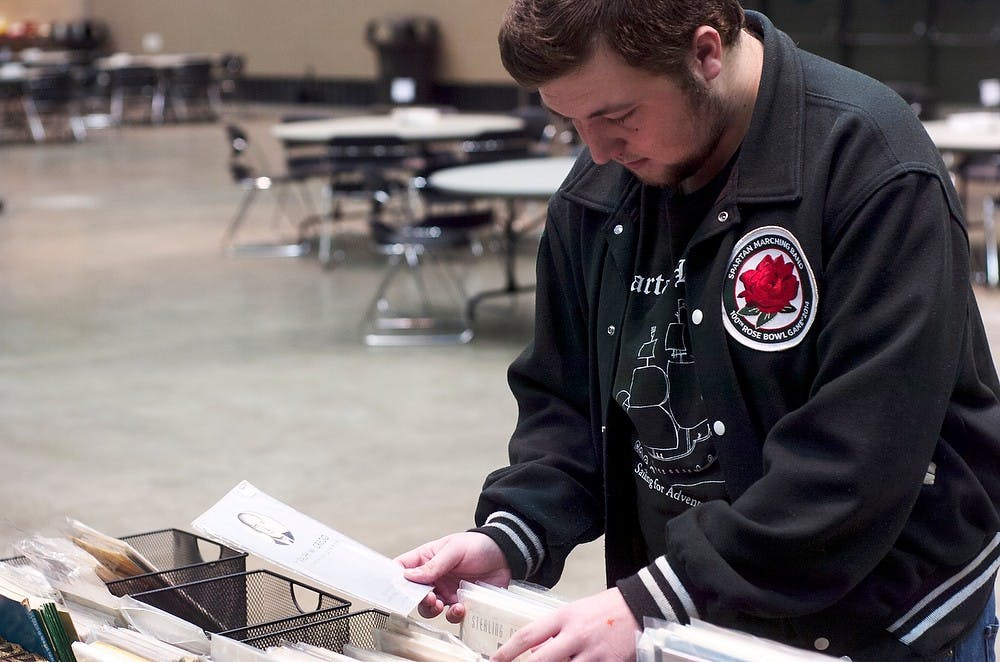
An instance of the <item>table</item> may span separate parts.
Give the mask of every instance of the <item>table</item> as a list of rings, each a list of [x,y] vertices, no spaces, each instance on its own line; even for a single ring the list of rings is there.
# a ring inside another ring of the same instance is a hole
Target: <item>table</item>
[[[923,123],[926,131],[940,151],[953,153],[959,161],[955,169],[961,172],[962,164],[971,158],[994,155],[1000,155],[1000,112],[976,111],[975,112],[957,113],[943,120],[929,121]],[[995,217],[996,200],[988,194],[984,200],[983,218],[986,259],[986,283],[992,287],[1000,287],[1000,259]]]
[[[955,113],[944,120],[924,121],[923,126],[939,150],[960,153],[967,155],[1000,153],[1000,113],[982,112]]]
[[[187,64],[198,63],[217,63],[222,57],[218,55],[206,53],[133,53],[120,52],[105,57],[99,58],[94,62],[94,66],[99,70],[107,71],[125,67],[140,66],[146,66],[156,69],[164,70]]]
[[[283,143],[289,160],[294,160],[297,150],[306,149],[311,150],[303,158],[307,160],[316,160],[314,149],[338,141],[342,146],[353,141],[363,145],[362,154],[371,154],[373,162],[366,165],[361,163],[370,157],[364,156],[344,158],[345,167],[377,170],[390,164],[392,169],[399,168],[399,158],[393,156],[391,150],[379,158],[380,149],[389,149],[377,143],[401,143],[406,151],[422,158],[434,153],[432,145],[507,135],[520,136],[524,128],[524,119],[504,114],[480,114],[451,112],[432,107],[413,106],[397,108],[385,114],[358,115],[300,121],[282,122],[272,125],[271,134]],[[332,258],[329,233],[320,237],[319,260],[326,266]],[[324,152],[333,170],[336,158]]]
[[[550,198],[562,183],[575,161],[575,156],[516,159],[451,167],[434,172],[429,178],[429,183],[435,188],[453,194],[480,197],[520,198],[537,200]]]
[[[545,157],[539,158],[516,159],[452,167],[440,170],[430,175],[427,183],[435,189],[454,195],[484,198],[498,198],[508,201],[508,212],[504,224],[504,234],[506,246],[505,273],[506,281],[503,288],[477,293],[467,303],[467,314],[470,320],[474,319],[475,308],[483,299],[495,296],[510,295],[533,290],[535,285],[518,285],[516,277],[515,263],[518,234],[514,227],[514,206],[518,200],[546,200],[554,194],[566,177],[575,161],[575,157]]]
[[[388,114],[353,116],[316,120],[281,123],[271,126],[271,134],[285,143],[323,143],[342,138],[379,138],[396,139],[408,142],[433,142],[471,139],[484,134],[498,132],[520,132],[524,126],[523,120],[513,116],[501,114],[477,114],[441,112],[434,108],[399,108]]]

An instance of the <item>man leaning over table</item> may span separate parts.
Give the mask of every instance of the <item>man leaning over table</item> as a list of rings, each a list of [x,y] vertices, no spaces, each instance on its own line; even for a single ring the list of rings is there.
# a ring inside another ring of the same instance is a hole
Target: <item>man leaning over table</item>
[[[399,557],[408,579],[435,585],[420,607],[424,616],[464,617],[455,590],[460,579],[503,585],[516,577],[552,586],[573,546],[605,535],[608,590],[575,602],[519,630],[493,657],[507,661],[530,649],[534,661],[631,659],[644,616],[687,623],[694,618],[853,660],[991,660],[996,627],[993,592],[1000,548],[1000,388],[970,283],[964,217],[945,168],[908,105],[877,81],[797,49],[764,15],[743,11],[737,0],[514,0],[504,18],[499,41],[504,65],[521,85],[537,88],[547,107],[572,121],[588,147],[551,203],[539,255],[534,339],[508,371],[519,409],[508,466],[488,475],[476,512],[477,528],[430,542]]]

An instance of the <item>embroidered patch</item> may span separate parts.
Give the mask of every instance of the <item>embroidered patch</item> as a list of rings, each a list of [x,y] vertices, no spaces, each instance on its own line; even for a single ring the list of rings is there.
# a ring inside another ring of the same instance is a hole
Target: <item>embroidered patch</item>
[[[744,346],[763,351],[780,351],[798,345],[808,332],[815,318],[818,298],[814,274],[797,240],[788,230],[776,226],[767,226],[755,230],[738,241],[730,257],[723,289],[722,304],[723,323],[728,333]]]

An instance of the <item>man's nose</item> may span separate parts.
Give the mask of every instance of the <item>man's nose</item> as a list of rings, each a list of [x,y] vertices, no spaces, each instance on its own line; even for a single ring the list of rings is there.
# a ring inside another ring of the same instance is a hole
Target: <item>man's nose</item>
[[[624,145],[622,140],[613,136],[589,123],[579,123],[577,129],[582,139],[589,148],[592,160],[599,165],[609,162],[624,151]]]

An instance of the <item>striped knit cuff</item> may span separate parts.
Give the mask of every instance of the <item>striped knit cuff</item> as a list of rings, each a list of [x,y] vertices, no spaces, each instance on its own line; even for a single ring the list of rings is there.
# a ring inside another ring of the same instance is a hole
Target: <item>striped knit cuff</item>
[[[686,590],[664,557],[660,556],[649,566],[642,569],[636,574],[618,581],[617,585],[638,623],[642,623],[644,617],[654,617],[687,625],[692,618],[699,618],[698,611]]]
[[[970,611],[965,618],[972,618],[983,609],[982,603],[993,589],[997,573],[1000,568],[1000,533],[996,533],[977,557],[927,595],[887,629],[902,642],[916,650],[934,650],[948,642],[937,639],[943,635],[934,627],[946,620],[952,615]]]
[[[489,516],[483,526],[471,530],[487,535],[498,544],[508,561],[514,579],[523,579],[529,577],[536,573],[544,560],[545,553],[539,535],[521,518],[509,512],[499,511]]]

